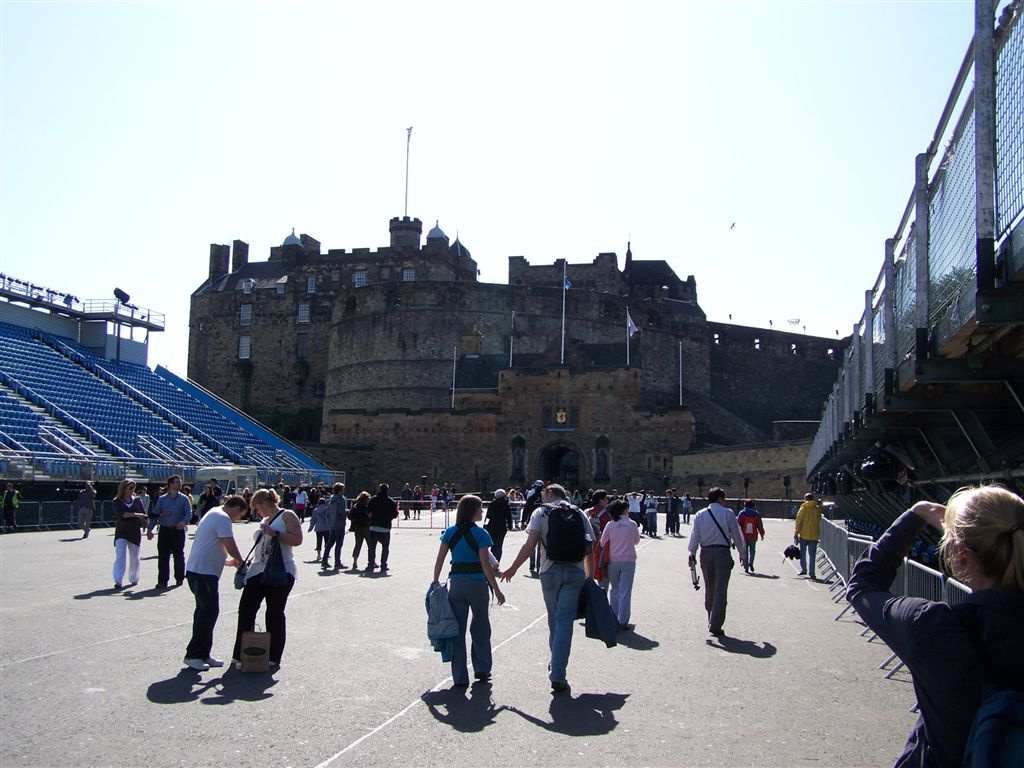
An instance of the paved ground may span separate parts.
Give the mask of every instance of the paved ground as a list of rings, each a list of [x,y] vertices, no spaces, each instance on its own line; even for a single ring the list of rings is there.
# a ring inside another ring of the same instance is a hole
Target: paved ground
[[[141,586],[118,595],[111,588],[112,530],[98,530],[85,542],[73,531],[0,536],[0,765],[15,766],[328,766],[422,765],[525,766],[875,766],[892,764],[912,723],[913,693],[905,675],[885,682],[875,667],[889,655],[883,644],[863,641],[853,620],[832,621],[838,610],[823,587],[799,578],[781,555],[793,523],[771,519],[757,559],[758,577],[734,573],[725,639],[709,641],[700,593],[693,592],[685,565],[685,539],[643,540],[634,597],[635,631],[613,650],[576,632],[569,673],[573,693],[552,698],[546,679],[546,625],[538,581],[521,574],[506,589],[508,605],[491,610],[496,671],[493,684],[452,692],[447,666],[428,648],[422,599],[436,552],[437,531],[403,530],[394,535],[391,576],[370,579],[344,573],[320,576],[314,563],[304,563],[288,606],[289,637],[282,668],[275,675],[253,675],[220,669],[198,674],[179,665],[190,630],[192,598],[186,587],[159,592],[149,589],[156,581],[155,543],[144,542]],[[238,594],[225,577],[214,655],[230,656]],[[505,551],[515,552],[525,534],[510,534]],[[254,528],[239,524],[239,540]]]

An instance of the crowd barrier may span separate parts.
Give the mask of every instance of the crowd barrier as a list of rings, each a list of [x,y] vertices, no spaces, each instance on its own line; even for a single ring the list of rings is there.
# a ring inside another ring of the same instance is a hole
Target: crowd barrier
[[[833,601],[838,603],[845,600],[846,592],[853,566],[873,542],[872,538],[851,533],[836,523],[822,519],[818,557],[827,572],[823,580],[830,582],[830,591],[834,592]],[[897,572],[890,590],[893,595],[921,598],[936,602],[945,602],[951,606],[961,603],[971,592],[970,588],[938,571],[905,557]],[[905,666],[895,654],[891,654],[878,668],[886,671],[885,678],[889,679]],[[839,621],[852,607],[848,602],[834,620]],[[870,642],[876,636],[866,627],[861,633]]]

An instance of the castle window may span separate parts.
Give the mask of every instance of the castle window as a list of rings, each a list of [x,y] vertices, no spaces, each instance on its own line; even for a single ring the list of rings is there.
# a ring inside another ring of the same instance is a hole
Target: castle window
[[[761,344],[760,339],[756,338],[754,340],[754,349],[756,350],[760,350],[761,346]]]
[[[353,279],[353,283],[354,287],[358,288],[363,287],[367,284],[367,272],[364,270],[358,270],[354,272]]]
[[[716,332],[713,336],[713,342],[716,346],[720,344],[720,335]]]
[[[241,360],[245,360],[250,359],[251,349],[251,337],[247,335],[239,336],[238,347],[238,358]]]
[[[300,324],[310,324],[310,305],[307,303],[298,304],[297,323]]]
[[[310,294],[315,293],[317,288],[317,277],[314,275],[309,275],[306,279],[306,292]]]
[[[239,311],[239,322],[240,326],[248,326],[252,324],[253,310],[252,303],[241,304]]]
[[[246,294],[251,294],[254,288],[254,281],[250,278],[243,281],[242,285],[243,293]]]
[[[790,345],[790,350],[792,355],[797,355],[798,353],[797,344],[794,343]]]
[[[402,280],[406,282],[415,281],[416,277],[416,272],[415,268],[407,267],[403,269],[402,276]]]
[[[276,295],[280,296],[284,296],[286,291],[287,283],[287,276],[284,276],[277,281],[275,285]]]

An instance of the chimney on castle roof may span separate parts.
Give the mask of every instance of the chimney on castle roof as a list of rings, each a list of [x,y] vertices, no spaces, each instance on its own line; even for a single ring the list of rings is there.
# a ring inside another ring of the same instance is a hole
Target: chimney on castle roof
[[[210,249],[209,272],[209,281],[212,282],[228,274],[229,254],[230,249],[228,245],[211,244]]]
[[[249,247],[247,243],[237,239],[233,241],[231,253],[231,273],[237,272],[248,264],[248,251]]]
[[[403,217],[395,217],[390,220],[391,247],[397,249],[420,249],[420,237],[422,233],[422,222],[417,218]]]

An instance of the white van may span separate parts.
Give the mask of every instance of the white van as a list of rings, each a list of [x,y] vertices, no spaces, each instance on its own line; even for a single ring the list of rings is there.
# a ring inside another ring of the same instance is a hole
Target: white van
[[[220,466],[205,466],[196,470],[193,486],[194,495],[198,497],[209,480],[215,479],[225,495],[241,493],[246,487],[255,492],[259,486],[257,471],[255,467],[244,467],[228,465]]]

